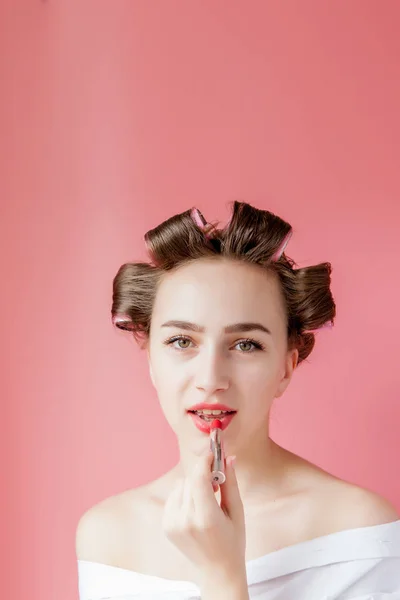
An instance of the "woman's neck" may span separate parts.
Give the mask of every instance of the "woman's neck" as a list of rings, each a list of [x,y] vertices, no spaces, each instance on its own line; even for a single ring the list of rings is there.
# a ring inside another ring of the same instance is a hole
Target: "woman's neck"
[[[263,437],[253,437],[252,442],[245,446],[235,449],[236,459],[235,469],[241,495],[243,502],[250,505],[257,502],[261,499],[267,501],[278,495],[284,479],[287,474],[287,468],[292,456],[289,452],[277,445],[269,436],[264,434]],[[201,452],[208,450],[208,444],[206,449],[196,453],[187,451],[180,446],[180,460],[170,473],[173,479],[185,476],[193,470]],[[228,445],[225,449],[226,457],[231,453]]]

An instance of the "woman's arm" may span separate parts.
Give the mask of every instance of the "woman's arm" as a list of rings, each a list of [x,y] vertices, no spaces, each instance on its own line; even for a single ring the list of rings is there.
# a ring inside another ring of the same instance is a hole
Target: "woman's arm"
[[[225,573],[221,574],[216,573],[204,579],[204,584],[200,585],[202,600],[221,600],[221,598],[229,598],[229,600],[249,600],[248,586],[245,568],[242,572],[237,572],[230,574]]]

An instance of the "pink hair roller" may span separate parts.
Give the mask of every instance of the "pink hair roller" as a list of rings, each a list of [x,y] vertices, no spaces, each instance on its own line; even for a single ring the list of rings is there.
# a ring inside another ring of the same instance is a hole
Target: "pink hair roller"
[[[333,325],[331,321],[328,321],[325,323],[320,327],[318,327],[314,329],[304,330],[303,333],[317,333],[318,331],[325,330],[329,329],[330,331],[333,327]]]
[[[207,222],[202,214],[198,209],[194,207],[191,211],[191,217],[195,224],[202,230],[204,234],[207,239],[209,239],[213,236],[210,235],[212,230],[214,229],[214,226],[208,223]]]
[[[283,240],[281,244],[274,254],[271,259],[272,262],[276,262],[280,259],[290,240],[292,236],[294,230],[290,230]]]
[[[122,325],[126,328],[128,329],[132,329],[132,323],[131,318],[127,315],[115,315],[112,317],[112,321],[113,325],[117,326],[118,324]]]
[[[196,208],[192,208],[191,213],[191,217],[195,223],[199,228],[204,229],[207,224],[207,223],[204,217],[200,211]]]

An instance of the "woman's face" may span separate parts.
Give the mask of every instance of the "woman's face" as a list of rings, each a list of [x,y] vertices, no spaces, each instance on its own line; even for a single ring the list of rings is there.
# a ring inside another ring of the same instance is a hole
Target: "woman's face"
[[[223,434],[232,449],[243,445],[261,430],[265,432],[272,400],[284,393],[298,360],[297,350],[287,351],[286,318],[278,280],[257,266],[226,260],[204,260],[193,262],[165,275],[160,283],[155,300],[148,346],[148,352],[151,375],[162,408],[167,420],[183,446],[198,452],[208,441],[208,436],[197,429],[187,409],[200,402],[223,403],[237,412]]]

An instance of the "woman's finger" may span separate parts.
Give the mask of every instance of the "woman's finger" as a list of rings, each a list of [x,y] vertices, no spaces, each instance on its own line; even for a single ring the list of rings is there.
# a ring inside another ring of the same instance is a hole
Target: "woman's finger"
[[[236,457],[228,457],[226,461],[226,481],[221,487],[221,508],[234,520],[241,517],[243,513],[243,505],[233,464]]]
[[[198,515],[209,515],[211,511],[213,511],[218,504],[216,501],[215,494],[212,484],[211,473],[211,467],[213,460],[213,454],[210,450],[204,457],[201,457],[194,470],[192,478],[193,485],[192,492],[195,510]]]

